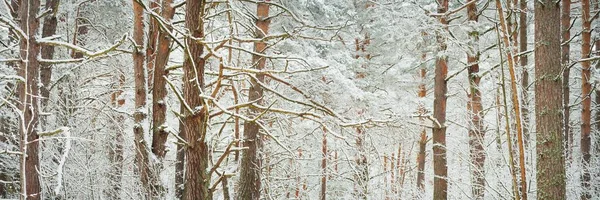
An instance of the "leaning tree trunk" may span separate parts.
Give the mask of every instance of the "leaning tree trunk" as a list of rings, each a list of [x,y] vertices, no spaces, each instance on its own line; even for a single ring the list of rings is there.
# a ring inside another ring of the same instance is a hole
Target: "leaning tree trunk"
[[[18,83],[17,87],[20,102],[19,107],[23,115],[19,131],[21,138],[21,142],[20,147],[22,152],[21,159],[21,192],[25,199],[41,199],[41,192],[38,169],[39,167],[39,150],[38,133],[37,129],[39,118],[39,86],[40,64],[37,59],[39,54],[40,48],[36,40],[36,35],[39,25],[39,21],[37,14],[40,7],[40,0],[22,0],[20,7],[20,28],[26,33],[25,38],[21,38],[20,47],[20,55],[22,60],[19,66],[18,75],[25,80]]]
[[[238,189],[237,199],[256,200],[260,198],[261,184],[261,179],[262,159],[259,157],[258,152],[262,147],[262,142],[259,133],[260,128],[258,122],[252,121],[247,121],[244,125],[243,133],[244,137],[244,147],[248,148],[242,154],[240,170],[240,177]],[[270,21],[269,18],[269,4],[261,1],[257,6],[257,19],[256,24],[257,28],[255,37],[260,39],[265,37],[268,33]],[[256,79],[251,79],[251,85],[249,91],[248,102],[259,101],[258,104],[262,103],[263,94],[263,90],[257,81],[264,82],[264,74],[257,74]],[[254,65],[257,70],[263,70],[265,67],[266,59],[254,53],[252,59]],[[260,41],[259,42],[255,42],[254,47],[255,52],[263,54],[267,46],[266,42]],[[250,109],[248,114],[252,118],[256,116],[260,113],[260,110]]]
[[[185,186],[183,199],[190,200],[194,200],[198,199],[209,200],[213,198],[209,190],[211,177],[207,170],[208,164],[208,148],[206,140],[206,131],[208,119],[208,107],[200,96],[204,87],[204,73],[205,61],[202,56],[203,52],[203,46],[197,42],[195,38],[204,38],[204,25],[202,19],[204,15],[205,0],[187,0],[186,4],[185,27],[189,30],[190,36],[186,38],[187,47],[185,50],[186,54],[183,66],[184,73],[183,82],[183,93],[185,106],[189,106],[184,113],[183,123],[187,140],[189,145],[185,152],[186,161]]]
[[[484,165],[485,161],[484,140],[485,133],[483,128],[481,96],[481,92],[479,89],[479,85],[481,78],[479,75],[479,56],[480,52],[478,48],[479,38],[479,32],[475,29],[468,33],[470,40],[469,49],[467,53],[468,75],[469,84],[470,88],[468,93],[469,101],[467,105],[467,109],[469,113],[471,121],[468,132],[471,158],[471,173],[472,195],[472,199],[483,199],[485,190],[485,176]],[[468,18],[470,23],[474,24],[478,23],[478,17],[477,6],[476,2],[468,5]]]
[[[560,10],[559,5],[556,1],[550,0],[538,0],[534,2],[535,6],[535,44],[541,44],[536,46],[535,57],[535,104],[536,126],[537,182],[537,199],[566,199],[565,178],[566,180],[562,139],[562,91],[560,78],[562,75],[562,69],[560,57],[561,30],[560,29]]]
[[[437,33],[438,49],[441,54],[436,57],[434,92],[434,111],[433,116],[436,122],[432,131],[433,133],[433,150],[434,184],[434,189],[433,198],[437,200],[447,199],[447,190],[448,186],[447,181],[447,169],[446,146],[446,103],[447,99],[446,95],[447,91],[447,83],[446,79],[448,71],[447,60],[447,56],[444,55],[447,48],[446,42],[442,33]],[[437,13],[445,13],[448,9],[448,0],[437,0],[438,4]],[[441,15],[439,18],[441,25],[444,26],[444,30],[447,30],[448,22],[445,15]]]

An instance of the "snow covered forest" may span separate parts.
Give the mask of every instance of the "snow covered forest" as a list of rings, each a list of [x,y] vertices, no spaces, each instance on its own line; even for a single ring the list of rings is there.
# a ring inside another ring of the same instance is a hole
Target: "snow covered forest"
[[[181,199],[192,200],[365,199],[517,199],[600,199],[600,0],[257,0],[0,0],[0,198],[29,200],[46,199]]]

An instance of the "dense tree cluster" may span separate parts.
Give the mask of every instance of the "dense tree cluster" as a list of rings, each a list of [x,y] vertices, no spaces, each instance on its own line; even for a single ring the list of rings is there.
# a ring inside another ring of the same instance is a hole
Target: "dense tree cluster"
[[[600,199],[600,26],[600,1],[504,0],[330,0],[210,0],[5,0],[0,3],[0,198],[42,199],[437,199]]]

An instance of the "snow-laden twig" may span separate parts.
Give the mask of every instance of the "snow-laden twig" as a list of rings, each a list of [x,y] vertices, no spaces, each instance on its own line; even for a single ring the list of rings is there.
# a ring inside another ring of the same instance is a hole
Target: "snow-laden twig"
[[[0,22],[5,24],[8,25],[11,29],[15,30],[16,33],[22,38],[27,38],[26,34],[23,30],[19,28],[19,26],[13,23],[12,20],[10,20],[5,17],[0,15]]]
[[[120,40],[110,47],[109,48],[94,52],[88,50],[76,45],[69,43],[60,41],[52,40],[45,38],[38,39],[38,43],[53,46],[59,46],[68,48],[75,51],[83,53],[86,56],[93,58],[100,56],[101,56],[114,50],[118,47],[124,43],[127,37],[125,34]]]

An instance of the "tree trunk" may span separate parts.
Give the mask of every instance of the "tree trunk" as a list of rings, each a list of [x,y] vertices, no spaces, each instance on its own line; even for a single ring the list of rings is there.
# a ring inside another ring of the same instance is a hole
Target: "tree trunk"
[[[189,31],[191,37],[186,38],[187,45],[185,59],[183,64],[184,78],[183,93],[186,105],[189,106],[184,115],[183,121],[187,140],[189,145],[185,153],[186,161],[185,186],[183,199],[190,200],[202,199],[205,200],[211,200],[212,196],[209,190],[210,184],[210,176],[207,171],[208,163],[208,147],[206,141],[206,131],[208,120],[208,107],[200,96],[204,87],[204,75],[205,61],[202,56],[204,47],[193,38],[204,38],[204,26],[202,18],[204,17],[205,0],[187,0],[186,7],[185,26]]]
[[[42,29],[42,37],[47,37],[55,35],[57,26],[57,19],[56,14],[58,10],[59,0],[46,0],[46,4],[45,6],[46,10],[52,10],[52,12],[45,17]],[[42,85],[40,89],[41,97],[42,109],[45,109],[48,103],[50,84],[52,73],[52,68],[51,64],[44,63],[46,64],[41,64],[41,72],[40,77]],[[55,51],[54,46],[48,45],[41,45],[41,57],[44,59],[52,59]]]
[[[564,129],[563,127],[564,142],[566,150],[566,157],[570,159],[571,153],[571,147],[573,143],[573,136],[570,130],[570,109],[569,105],[570,91],[569,81],[570,75],[570,43],[569,41],[571,36],[570,33],[571,18],[570,17],[571,4],[571,0],[562,0],[561,26],[562,36],[562,54],[561,59],[562,65],[564,70],[562,76],[563,100],[564,118],[563,123]]]
[[[438,50],[441,54],[436,57],[434,92],[434,112],[433,116],[436,121],[433,130],[433,146],[434,182],[434,189],[433,198],[437,200],[442,200],[447,199],[447,170],[446,147],[446,103],[447,83],[446,79],[448,71],[447,61],[448,57],[444,55],[447,48],[446,42],[442,33],[437,33]],[[437,13],[445,13],[448,9],[448,0],[437,0],[438,4]],[[444,29],[447,30],[448,22],[445,15],[443,16],[439,16],[439,20]]]
[[[20,47],[20,55],[22,60],[19,66],[18,75],[25,80],[18,82],[17,89],[19,92],[19,108],[22,112],[22,119],[19,132],[21,137],[21,142],[20,147],[22,152],[21,161],[21,191],[26,199],[41,199],[41,192],[38,169],[39,167],[39,157],[38,153],[39,146],[37,129],[39,118],[39,85],[40,65],[37,59],[40,49],[35,36],[39,27],[39,19],[36,17],[40,6],[39,0],[22,0],[20,7],[20,27],[25,33],[27,38],[21,38]]]
[[[148,15],[149,20],[148,23],[148,36],[146,50],[146,66],[148,77],[147,75],[147,80],[148,90],[152,90],[153,85],[154,71],[155,64],[157,56],[157,43],[159,32],[159,28],[157,20],[152,17]],[[159,0],[149,0],[149,9],[157,13],[160,13]],[[167,6],[172,7],[171,4]]]
[[[175,171],[175,196],[177,199],[181,199],[183,195],[184,188],[185,166],[185,145],[178,141],[177,146],[176,158]],[[179,118],[179,137],[187,141],[185,131],[185,126],[183,122],[183,118]],[[180,107],[180,113],[184,113],[185,112],[185,108],[183,104]]]
[[[562,91],[560,78],[562,75],[562,70],[560,56],[560,39],[561,35],[560,24],[560,10],[559,5],[556,1],[548,0],[538,0],[534,2],[535,6],[535,44],[541,44],[536,46],[535,57],[535,106],[536,121],[537,179],[537,199],[566,199],[565,184],[565,171],[562,134]]]
[[[262,161],[257,152],[262,149],[262,141],[258,134],[260,129],[258,122],[250,121],[245,121],[243,131],[244,139],[244,146],[248,148],[243,152],[241,160],[240,176],[237,199],[256,200],[260,198],[261,182],[261,175]],[[268,18],[269,16],[269,4],[262,2],[257,4],[257,18],[256,24],[257,28],[255,38],[264,38],[268,33],[270,21]],[[263,97],[263,90],[259,84],[252,78],[248,98],[248,102],[256,101],[259,100],[259,105],[264,101],[260,99]],[[265,68],[266,61],[263,57],[254,54],[252,58],[253,64],[257,70],[261,70]],[[267,46],[266,43],[261,41],[254,44],[254,51],[258,53],[264,53]],[[256,116],[260,113],[260,110],[250,109],[248,115],[252,118]],[[264,74],[257,74],[256,79],[262,83],[264,80]]]
[[[151,165],[148,153],[147,143],[144,136],[145,134],[143,121],[146,119],[146,97],[147,93],[146,88],[146,82],[144,64],[144,54],[141,50],[144,45],[144,26],[143,7],[134,0],[132,0],[134,13],[133,39],[136,45],[132,55],[134,64],[135,90],[135,99],[134,126],[133,130],[135,138],[136,154],[136,162],[144,193],[143,195],[148,199],[152,199],[157,195],[153,187],[153,178]]]
[[[504,19],[503,11],[500,0],[496,0],[496,5],[499,16],[503,36],[502,38],[506,47],[510,50],[507,51],[507,58],[511,83],[511,95],[513,106],[513,110],[515,114],[517,137],[519,152],[519,157],[520,179],[521,183],[520,186],[522,198],[525,200],[527,200],[527,183],[526,178],[525,157],[523,136],[523,132],[519,101],[518,95],[518,91],[516,83],[516,77],[514,68],[515,66],[515,61],[513,55],[515,55],[511,47],[510,38],[508,33],[508,29]]]
[[[417,160],[417,187],[420,192],[424,192],[425,164],[426,149],[427,137],[427,133],[426,128],[422,125],[421,130],[419,144],[419,150]],[[419,115],[427,115],[426,110],[423,102],[425,98],[427,93],[426,84],[426,72],[427,74],[426,65],[427,54],[424,50],[421,55],[421,69],[419,70],[419,74],[420,82],[418,88],[418,96],[419,100],[418,111],[417,111]],[[420,117],[420,123],[425,124],[424,116]],[[423,32],[422,35],[424,40],[426,40],[427,33]]]
[[[471,170],[472,198],[477,199],[483,199],[485,190],[485,176],[484,165],[485,161],[484,138],[485,134],[483,130],[481,94],[479,87],[481,77],[479,75],[479,58],[480,52],[478,48],[479,38],[479,34],[477,30],[473,30],[469,33],[470,41],[469,49],[467,53],[468,75],[470,88],[468,94],[469,100],[467,107],[471,120],[468,133],[470,139],[469,139],[471,159]],[[477,3],[472,3],[467,6],[468,12],[468,19],[472,25],[478,23]]]
[[[153,135],[152,139],[152,151],[158,158],[162,160],[166,153],[166,148],[165,144],[168,137],[168,133],[165,129],[166,113],[167,109],[165,99],[167,95],[166,84],[166,73],[165,68],[168,62],[169,58],[171,39],[168,32],[169,32],[173,29],[169,26],[168,30],[160,30],[158,37],[158,46],[154,57],[148,57],[156,59],[148,64],[154,64],[154,78],[152,94],[153,103],[152,112]],[[170,22],[173,18],[175,9],[172,6],[173,0],[164,0],[162,3],[162,16],[166,22]]]
[[[529,75],[527,67],[528,63],[528,58],[527,54],[524,54],[519,57],[519,60],[522,72],[521,80],[522,94],[521,103],[522,101],[521,111],[524,125],[523,126],[523,134],[525,138],[525,147],[528,147],[530,138],[529,127],[530,123],[529,114],[529,99],[528,95],[529,81]],[[527,4],[527,0],[520,0],[520,6],[519,29],[519,52],[522,53],[527,51],[528,40],[527,25],[527,11],[528,13]]]
[[[581,127],[581,151],[583,159],[582,168],[583,168],[581,184],[582,184],[582,192],[581,199],[588,199],[592,197],[589,193],[590,185],[590,177],[589,168],[591,153],[590,155],[591,138],[590,140],[591,124],[591,82],[591,69],[590,60],[581,62],[582,69],[581,73],[582,85],[582,107],[581,118],[582,122]],[[589,59],[591,47],[591,29],[590,6],[590,0],[581,0],[582,12],[582,23],[583,27],[582,36],[582,43],[581,50],[582,60]]]

